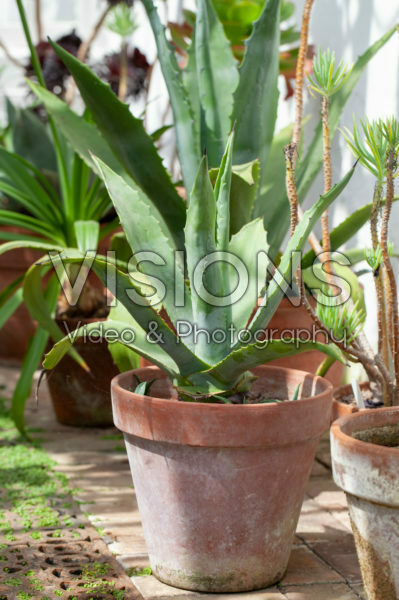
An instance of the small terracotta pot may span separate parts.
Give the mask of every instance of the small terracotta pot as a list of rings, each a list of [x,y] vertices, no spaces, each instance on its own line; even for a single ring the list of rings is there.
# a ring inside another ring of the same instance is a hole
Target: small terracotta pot
[[[48,373],[48,385],[53,406],[58,422],[66,425],[78,427],[107,427],[113,424],[110,391],[110,384],[113,377],[119,372],[113,361],[106,342],[99,339],[91,341],[83,338],[75,342],[74,347],[86,362],[91,370],[88,374],[67,354],[53,370]],[[57,324],[66,334],[87,323],[99,321],[99,319],[57,319]]]
[[[152,570],[157,579],[176,587],[204,592],[237,592],[263,588],[280,580],[285,572],[309,474],[320,437],[328,429],[331,409],[332,385],[325,380],[300,371],[269,367],[259,367],[253,371],[258,377],[253,386],[254,392],[266,391],[280,397],[290,397],[301,382],[301,400],[276,404],[231,405],[179,402],[170,380],[155,366],[120,374],[111,383],[114,424],[123,431]],[[137,385],[134,374],[142,381],[156,379],[151,388],[151,397],[136,394],[131,391]]]
[[[348,404],[340,401],[342,398],[353,394],[352,388],[352,384],[347,384],[334,389],[333,393],[332,414],[332,422],[340,418],[360,411],[356,404]],[[367,391],[370,387],[369,382],[361,382],[360,387],[361,391]]]
[[[367,600],[397,600],[399,596],[399,424],[399,407],[363,411],[340,419],[333,424],[331,430],[331,448],[334,480],[346,493],[351,521],[357,549]],[[382,432],[389,437],[393,427],[396,431],[395,448],[376,444],[376,436]],[[363,438],[356,440],[354,436]]]

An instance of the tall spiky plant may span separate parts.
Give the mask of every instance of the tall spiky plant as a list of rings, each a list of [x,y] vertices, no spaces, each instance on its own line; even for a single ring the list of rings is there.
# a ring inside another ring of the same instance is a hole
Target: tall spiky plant
[[[332,183],[331,139],[330,124],[330,99],[344,84],[352,70],[341,60],[337,66],[336,61],[335,53],[328,49],[324,52],[319,49],[313,64],[313,73],[307,76],[311,90],[321,96],[321,115],[323,135],[323,160],[324,182],[324,194],[331,189]],[[329,253],[331,249],[328,216],[328,210],[326,210],[322,217],[322,229],[323,251]],[[326,267],[327,272],[331,272],[327,262]]]

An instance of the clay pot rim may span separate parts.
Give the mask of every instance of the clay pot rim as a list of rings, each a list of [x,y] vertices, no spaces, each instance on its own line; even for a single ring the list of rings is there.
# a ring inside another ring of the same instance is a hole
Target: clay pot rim
[[[242,447],[279,446],[302,443],[319,437],[329,428],[332,392],[332,384],[324,379],[302,371],[277,367],[260,366],[251,370],[256,374],[262,375],[265,383],[269,380],[275,391],[281,384],[293,388],[296,383],[302,382],[309,386],[307,392],[310,396],[294,402],[285,402],[278,404],[228,405],[200,402],[183,402],[171,397],[159,387],[157,394],[166,396],[156,398],[135,393],[126,389],[132,382],[132,370],[117,376],[111,381],[111,393],[115,426],[126,434],[148,439],[191,446],[212,447]],[[141,379],[148,380],[153,378],[166,379],[167,375],[156,366],[133,370]]]
[[[125,379],[131,378],[132,373],[138,369],[133,369],[115,376],[111,383],[111,390],[117,389],[127,394],[132,395],[141,401],[147,401],[161,406],[166,402],[169,404],[189,406],[191,410],[201,410],[211,409],[220,411],[223,410],[233,410],[237,412],[244,410],[270,410],[286,410],[288,406],[292,406],[290,402],[272,403],[234,404],[224,404],[201,402],[183,402],[173,398],[160,398],[147,395],[137,394],[127,389],[123,384]],[[316,384],[319,382],[326,387],[322,392],[303,398],[299,398],[294,402],[308,403],[312,403],[326,397],[334,389],[332,384],[323,377],[302,370],[274,366],[263,365],[250,370],[265,369],[276,372],[277,371],[286,373],[288,379],[289,374],[300,376],[303,375],[303,379],[312,378]],[[164,373],[158,366],[144,367],[143,368],[157,372]],[[169,378],[166,374],[164,378]]]
[[[344,384],[334,388],[333,395],[333,400],[339,402],[341,402],[339,395],[342,396],[352,392],[352,386],[349,382],[348,384]],[[370,389],[370,382],[368,381],[362,381],[364,382],[359,382],[359,385],[361,390]]]
[[[399,423],[399,406],[388,407],[364,410],[344,416],[336,420],[331,426],[331,435],[338,444],[353,454],[362,455],[368,455],[373,454],[375,457],[383,459],[392,458],[399,460],[399,448],[387,447],[374,444],[353,438],[350,434],[359,431],[364,431],[373,427],[381,427],[395,423]],[[387,422],[383,419],[384,415],[392,415],[397,418]],[[364,424],[364,426],[356,427],[356,425]],[[348,427],[348,431],[344,431],[345,427]]]

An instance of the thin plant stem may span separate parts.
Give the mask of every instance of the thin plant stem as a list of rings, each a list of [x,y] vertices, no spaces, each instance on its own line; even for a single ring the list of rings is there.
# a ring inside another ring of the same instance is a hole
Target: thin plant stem
[[[322,96],[322,114],[321,112],[322,119],[323,141],[323,161],[324,183],[324,193],[328,193],[332,186],[332,175],[331,152],[331,139],[329,123],[329,100],[328,96]],[[322,239],[323,251],[329,253],[331,249],[328,216],[328,208],[323,214],[321,219],[322,227]],[[326,264],[326,270],[331,272],[328,264]]]
[[[12,63],[19,68],[24,68],[24,65],[17,59],[13,56],[11,54],[4,42],[0,39],[0,47],[3,51],[7,59]]]
[[[387,164],[386,185],[386,200],[383,212],[381,226],[381,234],[380,239],[384,268],[386,274],[389,294],[387,300],[388,323],[392,323],[393,353],[393,361],[395,377],[395,384],[396,390],[394,404],[399,404],[398,389],[399,391],[399,321],[398,300],[397,287],[388,249],[388,228],[394,194],[394,172],[396,161],[395,150],[391,148],[388,154]]]
[[[295,119],[292,139],[292,143],[296,145],[296,154],[299,147],[301,135],[303,108],[303,86],[307,53],[308,49],[308,39],[311,11],[313,6],[314,0],[306,0],[305,3],[302,18],[300,37],[300,44],[298,54],[296,69],[295,103]],[[295,166],[296,157],[295,155],[294,166]]]
[[[284,147],[286,174],[286,187],[288,199],[289,199],[291,215],[290,234],[293,235],[298,222],[298,201],[297,190],[295,182],[295,162],[296,146],[293,142]]]
[[[41,0],[35,0],[35,9],[36,25],[38,42],[41,42],[43,39],[43,35],[42,20],[41,15],[42,17],[42,7]]]
[[[80,45],[77,52],[77,59],[83,62],[86,60],[89,51],[91,46],[97,37],[109,13],[112,9],[112,5],[110,3],[101,14],[99,19],[95,24],[87,40],[83,41]],[[71,105],[74,99],[76,91],[76,84],[72,77],[70,80],[70,84],[65,97],[65,100],[68,105]]]
[[[383,269],[379,268],[374,274],[374,283],[376,292],[377,306],[378,347],[378,352],[381,354],[387,369],[389,365],[389,352],[388,335],[386,317],[386,310],[384,294],[384,284]],[[378,181],[376,185],[374,194],[371,214],[370,219],[370,229],[371,233],[372,247],[375,254],[379,248],[378,230],[378,216],[381,205],[382,189],[382,181]]]
[[[125,100],[127,95],[128,87],[128,48],[126,40],[123,40],[121,45],[120,58],[120,78],[118,92],[118,97],[123,103]]]

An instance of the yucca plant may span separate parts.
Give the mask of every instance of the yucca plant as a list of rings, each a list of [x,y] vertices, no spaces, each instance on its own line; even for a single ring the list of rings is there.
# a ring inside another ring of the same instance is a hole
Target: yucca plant
[[[343,360],[340,351],[332,344],[327,346],[317,342],[292,339],[264,340],[264,332],[286,289],[292,284],[293,276],[300,261],[300,253],[315,223],[325,209],[342,191],[352,176],[353,169],[306,213],[295,231],[282,256],[278,270],[266,284],[266,272],[272,268],[267,257],[268,243],[262,220],[258,218],[245,225],[234,235],[230,237],[230,210],[229,205],[234,137],[231,136],[213,187],[208,169],[207,156],[202,158],[192,189],[184,232],[184,253],[180,252],[172,237],[168,236],[166,222],[155,217],[148,209],[148,198],[137,185],[129,184],[98,159],[94,159],[103,175],[131,249],[130,272],[126,264],[97,257],[92,261],[92,268],[118,299],[122,320],[108,320],[99,330],[97,324],[88,325],[57,343],[44,360],[44,368],[52,368],[72,346],[74,339],[87,332],[107,337],[107,331],[117,332],[116,339],[163,369],[173,380],[183,401],[243,402],[253,380],[249,369],[276,358],[318,348],[336,360]],[[45,325],[48,315],[38,286],[42,270],[53,264],[70,263],[83,264],[85,256],[81,253],[63,252],[32,266],[28,276],[32,314]],[[257,258],[260,253],[264,258],[257,276]],[[263,300],[256,313],[252,316],[260,294]]]
[[[284,188],[285,166],[281,148],[291,139],[291,126],[275,134],[278,96],[280,29],[280,0],[267,0],[258,19],[253,25],[251,35],[246,42],[244,58],[239,66],[211,0],[199,0],[193,40],[188,50],[188,60],[184,70],[178,65],[175,52],[166,36],[166,31],[152,0],[142,0],[153,30],[158,50],[158,57],[169,93],[182,177],[186,190],[191,190],[202,153],[206,147],[210,168],[216,168],[219,164],[232,126],[236,122],[232,164],[240,169],[234,180],[242,189],[231,197],[231,233],[235,233],[246,223],[260,216],[269,232],[270,256],[276,258],[289,224],[289,206]],[[95,123],[86,123],[59,100],[41,88],[32,87],[72,146],[92,168],[97,169],[90,156],[90,150],[118,173],[140,185],[157,211],[164,215],[171,234],[175,236],[184,224],[185,209],[155,149],[153,139],[145,132],[141,120],[134,117],[131,113],[90,70],[61,48],[53,47],[71,72]],[[330,115],[330,134],[334,135],[343,108],[366,65],[395,32],[393,28],[359,57],[345,82],[331,100]],[[296,172],[299,202],[303,201],[322,164],[323,134],[321,124],[316,130],[308,149],[299,156]],[[351,218],[351,224],[331,233],[335,242],[344,243],[363,223],[364,214],[356,212]],[[254,175],[260,181],[255,195],[253,185],[245,187],[241,182],[252,181]],[[244,163],[248,166],[247,174],[242,178]]]

